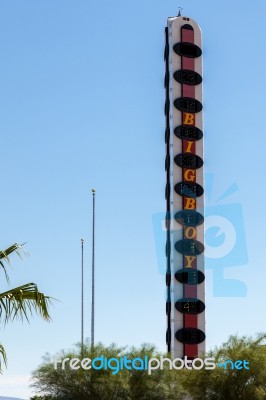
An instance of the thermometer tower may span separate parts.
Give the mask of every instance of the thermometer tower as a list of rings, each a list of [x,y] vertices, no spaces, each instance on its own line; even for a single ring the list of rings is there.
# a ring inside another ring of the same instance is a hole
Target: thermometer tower
[[[167,300],[166,305],[167,327],[166,338],[167,348],[174,358],[178,357],[192,360],[205,354],[205,312],[204,237],[204,198],[203,165],[203,146],[202,77],[202,54],[201,31],[197,23],[190,18],[180,16],[169,18],[165,30],[165,82],[166,98],[165,105],[166,127],[165,133],[166,151],[165,167],[166,171],[166,230],[167,234],[166,247],[167,266],[166,271]]]

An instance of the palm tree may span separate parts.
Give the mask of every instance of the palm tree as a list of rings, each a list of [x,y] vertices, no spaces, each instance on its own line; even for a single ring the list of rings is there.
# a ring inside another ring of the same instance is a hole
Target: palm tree
[[[35,312],[45,320],[50,322],[50,316],[48,310],[49,303],[51,303],[52,298],[41,293],[35,283],[28,283],[7,291],[0,294],[0,323],[2,322],[5,324],[17,318],[22,320],[26,319],[29,323],[29,316]],[[4,250],[0,251],[0,268],[2,267],[7,281],[9,284],[9,278],[6,269],[6,264],[10,264],[9,256],[14,253],[21,257],[21,251],[22,245],[16,243]],[[0,374],[1,372],[1,359],[6,366],[7,359],[4,347],[0,343]]]

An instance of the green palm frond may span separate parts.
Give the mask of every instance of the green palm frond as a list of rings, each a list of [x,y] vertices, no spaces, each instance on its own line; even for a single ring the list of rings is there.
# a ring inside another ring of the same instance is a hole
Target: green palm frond
[[[46,295],[39,291],[37,285],[33,283],[28,283],[0,294],[0,324],[3,320],[4,324],[17,318],[22,320],[22,321],[26,319],[29,323],[29,316],[31,316],[35,313],[41,316],[44,320],[49,321],[51,320],[48,310],[48,306],[54,299]],[[21,244],[15,243],[4,250],[0,250],[0,269],[4,271],[7,282],[9,282],[9,278],[6,269],[6,264],[10,265],[10,255],[15,252],[21,259],[22,247],[25,243]],[[0,374],[2,371],[2,361],[6,365],[7,361],[6,354],[3,346],[0,343]]]
[[[19,249],[24,245],[21,245],[17,243],[16,243],[12,245],[11,246],[4,250],[0,250],[0,259],[6,259],[8,260],[9,255],[14,252],[16,252],[20,257],[20,254]]]
[[[3,268],[7,282],[9,282],[9,278],[5,267],[5,262],[10,263],[10,259],[9,258],[10,254],[14,253],[15,252],[21,259],[21,249],[22,247],[25,243],[21,245],[17,243],[15,243],[4,250],[0,250],[0,266]]]
[[[6,367],[7,363],[7,360],[6,353],[4,348],[0,343],[0,374],[2,370],[1,368],[2,360],[3,360]]]
[[[33,283],[29,283],[0,294],[0,322],[2,319],[6,323],[10,320],[14,320],[15,318],[26,319],[29,323],[28,314],[32,315],[34,311],[44,319],[48,321],[51,319],[48,311],[48,305],[52,302],[52,298],[43,294],[44,293],[39,292],[37,285]]]

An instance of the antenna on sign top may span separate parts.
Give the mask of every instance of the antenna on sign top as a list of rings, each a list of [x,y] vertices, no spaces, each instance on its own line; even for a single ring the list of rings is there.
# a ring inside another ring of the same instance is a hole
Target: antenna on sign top
[[[179,7],[178,16],[179,18],[181,15],[181,11],[184,9],[181,7]]]

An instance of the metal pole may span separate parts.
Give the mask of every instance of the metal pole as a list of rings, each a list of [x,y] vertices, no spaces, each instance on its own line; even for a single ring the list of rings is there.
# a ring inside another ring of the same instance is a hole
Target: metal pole
[[[83,249],[84,241],[85,240],[81,239],[81,357],[83,360],[84,350],[84,251]]]
[[[93,213],[92,234],[92,294],[91,315],[91,348],[93,351],[94,345],[94,332],[95,312],[95,196],[96,190],[92,188],[93,204]]]

